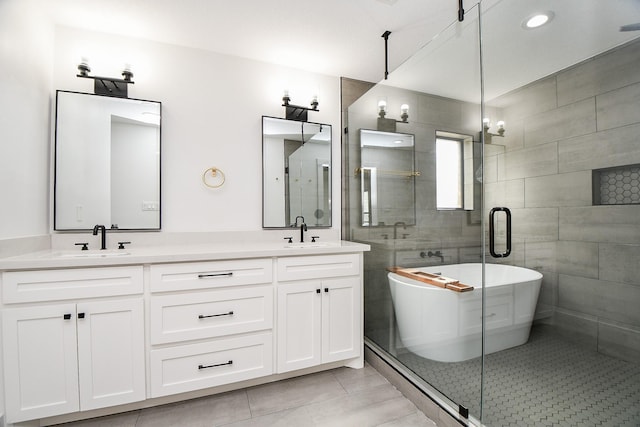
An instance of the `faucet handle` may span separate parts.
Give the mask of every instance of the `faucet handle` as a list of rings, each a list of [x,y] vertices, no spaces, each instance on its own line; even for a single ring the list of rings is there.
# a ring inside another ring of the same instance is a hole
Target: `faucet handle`
[[[121,241],[123,242],[118,242],[118,249],[125,249],[124,245],[127,244],[131,244],[131,242],[129,241]]]
[[[289,241],[286,243],[293,243],[292,238],[293,237],[285,237],[282,239],[287,240]]]
[[[88,242],[83,242],[79,243],[75,243],[74,245],[78,246],[82,246],[81,250],[88,250]]]
[[[313,243],[317,241],[315,240],[321,238],[318,236],[311,236],[312,240],[310,241]]]

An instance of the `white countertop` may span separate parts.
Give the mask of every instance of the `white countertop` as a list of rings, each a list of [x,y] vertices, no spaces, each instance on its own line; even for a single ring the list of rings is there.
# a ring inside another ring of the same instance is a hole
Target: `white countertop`
[[[278,243],[225,243],[146,246],[137,248],[132,245],[122,250],[114,249],[103,251],[98,250],[82,251],[79,247],[75,250],[49,250],[30,253],[12,257],[0,258],[0,270],[16,270],[54,268],[95,267],[121,265],[220,260],[250,258],[293,256],[362,252],[371,250],[369,245],[346,241],[294,244]]]

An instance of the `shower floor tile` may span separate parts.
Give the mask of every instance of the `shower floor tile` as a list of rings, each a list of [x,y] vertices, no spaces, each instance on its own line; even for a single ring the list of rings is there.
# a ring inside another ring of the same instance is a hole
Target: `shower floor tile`
[[[555,333],[549,326],[537,325],[532,329],[529,342],[521,346],[488,355],[485,359],[484,424],[491,427],[512,426],[640,426],[640,365],[605,356],[570,342]],[[437,362],[422,358],[410,352],[396,356],[400,361],[452,400],[469,408],[471,414],[477,417],[479,413],[481,370],[481,358],[453,363]]]

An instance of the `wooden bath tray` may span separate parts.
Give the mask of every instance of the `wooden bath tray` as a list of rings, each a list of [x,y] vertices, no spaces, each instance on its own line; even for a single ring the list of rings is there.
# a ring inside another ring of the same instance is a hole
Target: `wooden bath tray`
[[[434,274],[421,271],[417,269],[397,267],[388,267],[387,270],[396,274],[416,280],[425,283],[458,292],[472,291],[474,288],[471,286],[463,284],[457,280]]]

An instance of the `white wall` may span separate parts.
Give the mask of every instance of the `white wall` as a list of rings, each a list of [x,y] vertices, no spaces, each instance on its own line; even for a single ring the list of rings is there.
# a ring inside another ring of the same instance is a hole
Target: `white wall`
[[[261,115],[281,117],[285,114],[281,101],[284,88],[288,88],[294,104],[308,105],[314,93],[318,93],[321,112],[310,113],[310,121],[333,124],[333,229],[338,230],[340,226],[340,100],[339,78],[310,73],[210,52],[56,26],[53,89],[93,92],[93,81],[76,77],[76,69],[81,57],[88,57],[93,75],[118,77],[125,63],[131,63],[135,84],[129,86],[129,97],[162,101],[162,229],[166,232],[205,231],[262,231],[262,154]],[[214,190],[203,185],[202,173],[212,166],[220,168],[227,177],[223,187]]]
[[[2,206],[0,217],[0,240],[28,236],[48,234],[49,190],[49,141],[52,53],[53,27],[28,0],[14,1],[0,0],[0,199]]]

